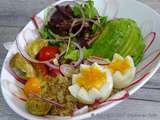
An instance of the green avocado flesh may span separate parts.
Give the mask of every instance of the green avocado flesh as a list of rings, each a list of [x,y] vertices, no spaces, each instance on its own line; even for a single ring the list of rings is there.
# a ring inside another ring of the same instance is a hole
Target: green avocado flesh
[[[136,22],[130,19],[121,18],[119,19],[115,19],[108,22],[102,33],[96,41],[92,44],[91,48],[93,51],[93,55],[94,55],[107,58],[109,58],[111,61],[114,54],[117,53],[124,57],[125,57],[128,55],[130,55],[133,59],[136,66],[140,61],[142,59],[143,53],[145,46],[144,40],[139,27],[137,26]]]

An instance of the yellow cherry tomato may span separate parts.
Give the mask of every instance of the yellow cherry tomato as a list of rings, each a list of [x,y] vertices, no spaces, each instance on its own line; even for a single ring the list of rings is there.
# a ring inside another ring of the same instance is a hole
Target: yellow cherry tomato
[[[32,78],[28,80],[27,81],[27,82],[24,87],[24,91],[27,96],[29,93],[33,93],[37,94],[41,92],[41,88],[40,81],[36,78]]]

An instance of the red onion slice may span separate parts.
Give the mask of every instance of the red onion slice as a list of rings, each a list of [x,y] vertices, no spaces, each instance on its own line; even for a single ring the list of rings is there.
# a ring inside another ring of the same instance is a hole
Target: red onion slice
[[[36,94],[30,93],[29,96],[37,98],[43,101],[51,104],[56,107],[61,108],[63,108],[63,105],[60,104],[55,101],[44,98],[43,98],[40,96]]]
[[[94,56],[92,56],[86,60],[90,61],[88,62],[95,63],[96,61],[97,64],[102,65],[109,65],[110,63],[110,61],[103,58],[98,57]]]
[[[109,100],[104,101],[96,100],[94,104],[92,104],[92,107],[95,108],[103,107],[104,106],[112,103],[115,102],[121,101],[128,98],[129,96],[129,95],[128,91],[124,90],[122,91],[121,91],[115,94],[108,99]]]
[[[55,69],[59,70],[59,66],[57,66],[53,64],[48,61],[44,62],[44,64],[45,64],[49,67],[53,69]]]
[[[68,64],[62,64],[60,67],[60,71],[63,75],[68,77],[71,76],[74,70],[74,67]]]
[[[75,42],[72,42],[72,44],[73,44],[78,48],[80,52],[80,56],[77,62],[75,64],[74,62],[74,67],[77,67],[83,60],[84,56],[83,55],[83,51],[79,44]]]
[[[19,51],[23,57],[32,63],[41,63],[45,64],[50,67],[54,69],[59,69],[59,67],[55,65],[50,63],[52,60],[52,59],[45,61],[39,61],[30,57],[26,51],[25,49],[26,43],[27,42],[23,42],[22,44],[24,44],[22,49],[21,43],[21,42],[25,40],[21,35],[18,35],[16,39],[16,44]]]
[[[144,53],[147,52],[148,49],[150,48],[156,37],[156,32],[152,32],[150,33],[144,38],[146,43],[146,48],[144,49]]]
[[[58,60],[65,54],[67,50],[65,48],[65,50],[61,52],[58,56],[56,56],[57,61]]]
[[[91,22],[96,25],[102,30],[102,26],[98,23],[98,21],[91,19],[87,19],[85,20]]]

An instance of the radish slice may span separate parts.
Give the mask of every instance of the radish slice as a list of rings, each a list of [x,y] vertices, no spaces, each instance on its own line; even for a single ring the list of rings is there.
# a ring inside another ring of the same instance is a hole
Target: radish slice
[[[35,15],[31,17],[31,18],[37,29],[43,28],[44,27],[44,23],[42,19],[39,17]]]
[[[62,64],[60,67],[60,71],[63,75],[67,77],[71,76],[74,71],[74,67],[68,64]]]
[[[143,37],[147,36],[147,34],[151,32],[152,31],[153,31],[155,25],[154,25],[152,20],[146,20],[142,22],[141,26],[140,26]]]
[[[146,43],[146,48],[144,49],[144,53],[147,52],[147,51],[150,47],[154,41],[156,37],[156,32],[152,32],[150,33],[144,38]]]
[[[135,80],[126,88],[125,89],[127,90],[132,87],[136,84],[137,84],[143,80],[145,79],[143,78],[145,78],[150,74],[148,73],[145,74],[141,77],[136,80]]]
[[[26,102],[27,100],[26,95],[24,93],[23,89],[16,85],[12,84],[9,85],[9,86],[11,94],[20,100]]]
[[[138,74],[147,69],[150,67],[152,67],[153,63],[157,60],[158,60],[159,57],[160,59],[160,49],[157,50],[151,53],[144,59],[143,60],[138,66],[137,69],[136,74]]]
[[[18,99],[24,102],[25,102],[27,101],[28,100],[16,94],[14,93],[16,92],[10,91],[12,95],[16,97]]]
[[[91,106],[94,108],[98,108],[112,103],[118,101],[116,102],[121,101],[128,98],[129,96],[129,94],[127,90],[122,90],[124,91],[121,91],[115,94],[108,99],[109,100],[104,101],[96,100],[94,104]]]
[[[85,106],[77,110],[73,113],[73,116],[81,115],[82,114],[87,113],[89,110],[88,106]]]
[[[56,107],[61,108],[63,108],[63,105],[60,104],[55,101],[44,98],[43,98],[40,96],[36,94],[30,93],[29,96],[38,98],[39,99],[43,101],[51,104]]]
[[[26,82],[26,80],[20,77],[11,69],[9,64],[10,58],[6,61],[5,66],[6,70],[19,82],[22,84],[25,84]]]
[[[25,102],[27,99],[24,93],[22,88],[15,84],[7,80],[6,79],[3,83],[3,86],[10,95],[12,95],[18,99]]]
[[[12,72],[14,71],[10,69],[12,68],[6,68],[9,73],[19,82],[22,84],[25,84],[26,82],[27,81],[21,78],[14,72]]]

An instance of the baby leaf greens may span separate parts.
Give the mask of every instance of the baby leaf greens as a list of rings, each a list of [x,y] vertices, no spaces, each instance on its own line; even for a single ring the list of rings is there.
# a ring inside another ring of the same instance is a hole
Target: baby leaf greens
[[[80,5],[75,5],[73,8],[73,12],[74,16],[78,17],[82,17],[80,16],[82,15],[80,11],[80,7],[82,7],[86,18],[95,18],[97,15],[97,11],[95,7],[94,6],[94,2],[91,0],[87,1],[87,2],[84,6]]]

